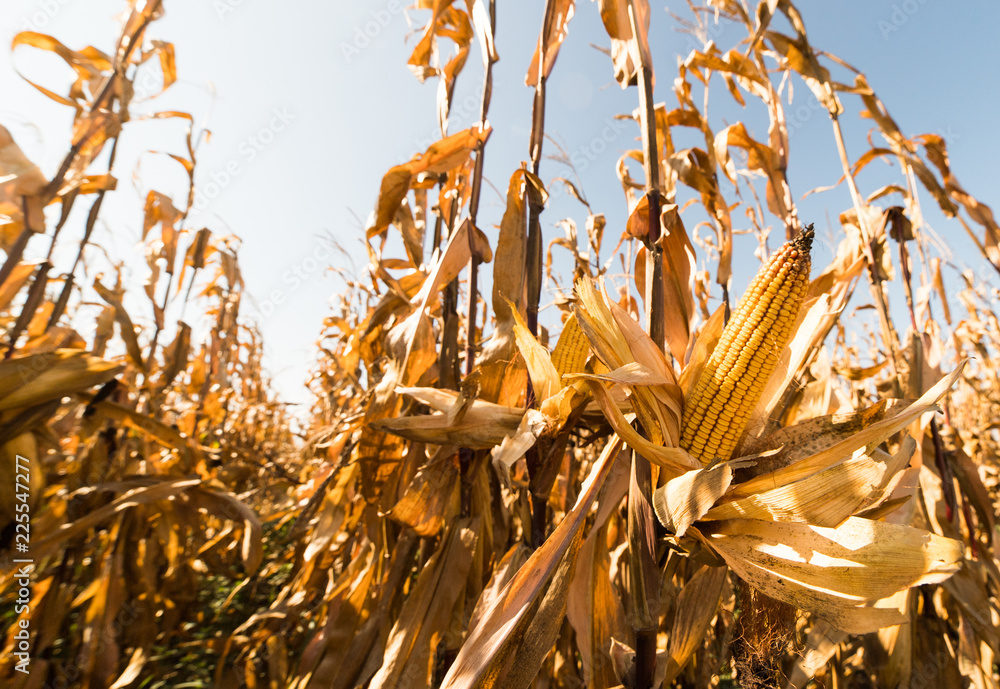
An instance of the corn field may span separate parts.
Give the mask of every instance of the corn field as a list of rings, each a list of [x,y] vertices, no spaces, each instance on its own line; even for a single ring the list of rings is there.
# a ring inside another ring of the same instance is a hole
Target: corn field
[[[422,83],[436,84],[439,140],[384,172],[363,236],[368,265],[353,275],[319,330],[307,418],[293,419],[263,367],[261,330],[246,313],[239,238],[192,222],[202,132],[186,111],[155,113],[184,136],[187,154],[170,156],[187,177],[186,199],[150,189],[140,210],[144,284],[94,239],[104,201],[132,171],[115,167],[119,138],[129,133],[139,68],[160,70],[163,91],[178,80],[173,44],[155,34],[163,0],[128,0],[116,46],[76,48],[40,32],[18,32],[11,49],[26,59],[40,51],[64,60],[76,77],[67,93],[34,81],[31,85],[74,114],[64,160],[52,177],[43,173],[0,125],[0,603],[0,677],[6,687],[354,689],[425,688],[1000,687],[1000,576],[996,509],[1000,495],[1000,327],[996,281],[959,268],[923,214],[933,205],[972,247],[982,270],[1000,273],[1000,229],[991,210],[958,183],[941,135],[905,136],[861,70],[811,44],[801,12],[788,0],[689,2],[683,21],[702,47],[653,67],[648,0],[546,0],[541,27],[496,26],[496,0],[417,0],[415,33],[397,55]],[[615,166],[629,218],[618,228],[546,159],[546,85],[576,13],[596,13],[604,25],[609,72],[635,105],[620,117],[634,138]],[[493,80],[505,34],[538,30],[523,82],[533,95],[523,164],[496,182],[505,204],[497,223],[480,219]],[[825,114],[839,167],[823,171],[830,185],[848,189],[851,206],[831,209],[833,221],[801,217],[789,172],[792,83]],[[448,114],[458,77],[482,81],[477,125],[449,133]],[[709,97],[766,114],[766,130],[739,120],[720,129],[708,115]],[[546,217],[556,190],[579,202],[575,219]],[[867,139],[846,137],[841,122],[862,118],[872,127]],[[866,167],[894,175],[891,184],[865,188]],[[733,255],[739,234],[756,244],[753,259]],[[753,260],[749,284],[734,279],[734,262]],[[707,40],[707,26],[728,26],[726,46]]]

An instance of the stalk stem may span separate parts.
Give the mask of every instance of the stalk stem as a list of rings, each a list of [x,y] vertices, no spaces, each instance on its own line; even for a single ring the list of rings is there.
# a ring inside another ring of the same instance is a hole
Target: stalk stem
[[[633,623],[636,636],[636,689],[652,689],[655,671],[660,608],[659,577],[655,548],[655,525],[652,515],[652,469],[647,459],[632,452],[632,478],[629,491],[628,525]],[[653,66],[646,60],[647,54],[631,0],[628,8],[633,40],[637,41],[640,122],[643,138],[643,159],[648,205],[648,235],[642,239],[651,257],[651,270],[647,270],[646,300],[646,319],[650,336],[660,349],[664,349],[665,341],[663,278],[663,260],[661,238],[660,168],[656,137],[655,105],[653,99]]]
[[[467,378],[472,375],[475,367],[477,334],[476,330],[478,295],[478,277],[479,259],[476,253],[473,233],[476,227],[483,175],[485,147],[485,142],[477,147],[469,207],[471,225],[469,238],[470,248],[467,318],[467,337],[465,357],[465,374]],[[462,517],[470,516],[472,507],[472,478],[475,473],[475,454],[471,448],[463,447],[459,451],[459,460],[461,476],[460,504]],[[485,128],[492,92],[492,69],[495,61],[484,44],[483,49],[486,59],[485,72],[480,107],[480,126]],[[490,0],[488,9],[490,20],[489,31],[495,36],[495,0]]]

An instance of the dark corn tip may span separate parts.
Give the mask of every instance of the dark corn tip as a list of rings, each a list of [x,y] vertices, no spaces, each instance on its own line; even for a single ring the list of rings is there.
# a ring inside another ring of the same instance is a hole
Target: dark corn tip
[[[810,222],[793,241],[793,246],[803,251],[807,255],[810,253],[813,240],[815,235],[814,230],[814,225]]]

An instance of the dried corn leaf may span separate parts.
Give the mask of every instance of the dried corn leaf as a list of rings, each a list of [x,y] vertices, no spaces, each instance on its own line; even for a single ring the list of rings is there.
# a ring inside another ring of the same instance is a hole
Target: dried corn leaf
[[[191,502],[202,513],[241,524],[242,532],[239,547],[239,553],[243,563],[245,573],[250,576],[256,573],[263,559],[263,532],[260,520],[254,510],[233,494],[207,482],[188,491]]]
[[[314,638],[303,657],[300,668],[305,669],[313,665],[316,669],[300,673],[306,677],[305,686],[314,689],[330,686],[343,667],[344,658],[359,628],[367,618],[366,603],[370,597],[375,579],[376,568],[373,562],[371,549],[365,558],[358,558],[357,562],[365,565],[359,574],[356,567],[349,567],[341,577],[331,603],[326,625]],[[222,668],[221,664],[217,670],[217,677]]]
[[[39,263],[28,263],[22,262],[13,267],[9,275],[0,286],[0,310],[7,308],[11,302],[31,276],[41,264]]]
[[[565,555],[574,543],[579,544],[579,533],[590,508],[608,477],[621,446],[621,442],[613,441],[607,445],[585,481],[576,504],[545,541],[529,558],[504,588],[500,595],[483,614],[478,625],[470,629],[465,641],[441,685],[441,689],[493,687],[521,639],[520,634],[531,624],[532,616]]]
[[[741,518],[798,522],[828,527],[836,527],[857,511],[882,503],[891,480],[906,467],[917,445],[908,435],[900,450],[891,457],[883,453],[865,454],[859,450],[849,459],[799,481],[748,496],[738,500],[724,501],[704,515],[704,520],[719,520]]]
[[[1000,630],[996,623],[998,608],[995,600],[990,594],[989,580],[985,567],[973,561],[966,561],[960,571],[953,577],[944,583],[944,588],[958,605],[964,619],[974,626],[980,639],[996,653],[1000,644]]]
[[[43,468],[39,461],[37,440],[33,433],[20,433],[0,445],[0,478],[3,482],[0,486],[0,529],[4,529],[15,521],[19,505],[24,504],[29,506],[29,511],[36,509],[45,488],[45,480]],[[22,483],[26,477],[28,484]],[[20,475],[22,482],[17,481]]]
[[[134,685],[140,678],[143,670],[149,660],[148,649],[141,647],[137,647],[133,652],[126,667],[110,686],[109,689],[125,689]]]
[[[514,354],[513,317],[506,302],[516,303],[519,313],[524,313],[527,301],[526,291],[527,227],[526,202],[539,205],[544,203],[545,189],[541,179],[524,169],[518,169],[512,175],[509,182],[506,199],[506,207],[500,225],[493,275],[492,305],[495,316],[495,327],[490,339],[485,345],[478,362],[481,373],[481,396],[488,401],[501,401],[505,382],[512,378],[508,373],[508,366]]]
[[[40,197],[46,186],[46,179],[37,166],[27,159],[6,128],[0,125],[0,247],[9,253],[14,236],[20,233],[26,223],[24,215],[25,203],[29,203],[27,224],[35,232],[44,232],[44,219],[41,213],[42,201],[34,197]],[[0,306],[4,303],[0,297]],[[12,238],[8,244],[7,237]],[[6,289],[6,284],[0,287]]]
[[[535,394],[537,400],[545,400],[554,396],[562,389],[563,385],[557,370],[552,363],[549,353],[530,332],[513,302],[507,301],[507,305],[514,322],[513,326],[516,344],[525,361]]]
[[[534,409],[527,409],[514,432],[504,437],[500,443],[491,449],[492,461],[505,485],[509,487],[512,485],[511,474],[511,468],[535,443],[539,437],[550,429],[551,421],[544,413]]]
[[[404,686],[416,688],[430,688],[436,641],[448,626],[453,609],[464,589],[464,584],[472,563],[476,545],[479,519],[465,518],[454,523],[439,548],[425,565],[415,581],[391,630],[384,651],[384,661],[369,685],[372,689]]]
[[[79,535],[128,509],[147,503],[165,499],[200,485],[202,479],[184,479],[160,480],[143,479],[143,483],[137,487],[129,489],[110,503],[72,522],[62,524],[57,528],[32,542],[32,552],[35,557],[42,557],[63,542]]]
[[[580,379],[600,381],[625,385],[641,385],[648,386],[669,384],[668,379],[637,362],[631,362],[607,373],[596,374],[579,373],[563,376],[568,379]]]
[[[420,468],[401,498],[386,515],[396,521],[409,526],[419,535],[426,537],[436,536],[449,520],[450,516],[458,513],[459,501],[458,491],[460,476],[456,457],[450,453],[446,454],[439,450],[431,460]]]
[[[652,65],[652,60],[650,56],[647,35],[650,17],[650,12],[647,0],[598,0],[599,10],[606,31],[611,39],[611,54],[614,65],[615,78],[622,88],[638,84],[638,72],[641,64]],[[639,36],[633,30],[633,24],[638,28]]]
[[[673,373],[662,352],[624,309],[611,301],[606,294],[601,294],[591,281],[579,280],[576,291],[580,302],[576,311],[580,325],[599,360],[610,369],[614,370],[636,361],[669,379],[673,379]],[[633,408],[652,445],[676,444],[679,438],[680,392],[676,385],[654,386],[629,386]]]
[[[964,369],[966,361],[962,361],[959,366],[930,389],[916,401],[900,409],[890,416],[882,419],[843,439],[813,454],[774,471],[756,477],[736,486],[729,495],[734,498],[745,497],[761,491],[781,486],[806,477],[840,462],[862,447],[873,448],[893,434],[905,428],[922,414],[933,409],[937,401],[949,391]]]
[[[577,556],[578,560],[575,573],[569,586],[566,616],[575,631],[577,648],[581,657],[584,681],[588,689],[601,689],[614,685],[616,678],[611,664],[610,649],[612,638],[629,639],[630,630],[626,623],[625,613],[621,600],[610,580],[610,557],[606,546],[608,527],[606,523],[592,529],[582,544]]]
[[[731,183],[737,185],[736,168],[728,152],[729,146],[735,146],[746,151],[747,155],[747,169],[761,171],[767,177],[766,197],[769,210],[780,218],[787,227],[795,227],[797,223],[794,203],[785,173],[784,160],[774,149],[753,139],[741,121],[725,128],[715,136],[715,154],[720,166]]]
[[[483,0],[474,0],[471,11],[472,19],[477,38],[480,42],[483,59],[483,64],[486,68],[489,63],[498,61],[499,57],[496,51],[494,41],[494,33],[489,13]]]
[[[601,410],[617,434],[634,450],[651,462],[670,472],[664,475],[679,475],[691,470],[703,468],[699,461],[679,447],[668,447],[654,444],[633,428],[603,385],[592,382],[590,389]]]
[[[653,492],[653,505],[657,516],[664,527],[678,538],[682,537],[689,527],[704,516],[729,488],[732,478],[733,467],[730,462],[714,466],[687,472],[667,482]]]
[[[716,614],[726,580],[727,570],[723,567],[702,566],[682,588],[677,598],[671,631],[668,638],[666,675],[664,681],[667,686],[678,676],[695,651],[702,646],[710,624]]]
[[[472,224],[470,219],[466,218],[452,234],[444,251],[439,257],[429,275],[424,281],[419,292],[411,299],[411,305],[417,309],[432,307],[436,302],[440,291],[455,279],[473,256],[481,263],[490,263],[493,255],[487,238],[483,232]]]
[[[40,169],[29,160],[14,141],[9,131],[4,127],[0,125],[0,203],[19,203],[21,196],[31,196],[39,194],[46,184],[46,180]]]
[[[191,327],[183,322],[178,322],[178,329],[174,341],[163,350],[164,364],[162,377],[159,383],[164,386],[169,386],[181,371],[187,369],[190,350]]]
[[[709,541],[736,573],[760,591],[776,599],[813,612],[848,633],[864,633],[902,621],[899,609],[866,607],[909,587],[945,581],[959,569],[965,548],[958,542],[915,528],[851,517],[835,529],[803,524],[738,519],[721,522],[708,536]]]
[[[73,51],[51,36],[31,31],[23,31],[14,36],[11,46],[12,51],[20,46],[28,46],[53,53],[61,58],[76,72],[77,78],[70,88],[68,98],[61,96],[26,78],[25,81],[45,95],[61,104],[73,107],[79,117],[87,100],[84,88],[88,87],[91,93],[97,93],[100,89],[105,73],[111,69],[111,61],[107,55],[92,47],[88,47],[80,51]]]
[[[666,358],[663,352],[652,340],[635,319],[620,305],[608,300],[607,306],[633,360],[654,372],[656,376],[665,381],[662,385],[676,386],[676,378],[673,368]],[[677,396],[674,402],[677,406],[672,410],[679,415],[680,405],[679,390],[673,391]]]
[[[465,164],[474,150],[486,141],[492,131],[488,125],[483,126],[477,125],[440,140],[428,147],[424,153],[416,155],[411,161],[391,168],[383,177],[377,202],[375,215],[366,232],[368,239],[383,234],[395,218],[408,191],[421,173],[442,174]]]
[[[662,235],[660,241],[663,252],[664,313],[670,314],[665,323],[666,340],[674,357],[681,366],[685,363],[694,328],[696,313],[694,305],[694,276],[696,265],[694,248],[681,219],[678,207],[672,203],[661,210]]]
[[[547,78],[551,72],[558,55],[559,49],[567,34],[569,23],[575,14],[575,0],[554,0],[550,3],[551,9],[547,8],[545,12],[551,12],[551,17],[547,26],[543,28],[543,33],[540,37],[525,78],[525,85],[533,87],[539,82],[539,64],[540,54],[544,56],[544,63],[542,75]]]
[[[832,116],[836,117],[843,112],[843,107],[835,93],[836,88],[830,77],[829,71],[820,64],[803,31],[794,39],[775,31],[767,31],[764,36],[778,54],[786,59],[785,68],[798,72],[816,97]]]
[[[447,413],[433,414],[429,416],[404,416],[376,420],[370,423],[374,429],[390,432],[412,440],[435,444],[447,444],[475,449],[489,449],[500,444],[504,437],[515,432],[525,413],[523,409],[505,407],[477,399],[473,401],[461,419],[456,422],[450,421]],[[458,393],[430,388],[398,388],[399,393],[409,395],[434,408],[447,412],[458,397]]]
[[[91,403],[96,413],[102,416],[119,422],[144,433],[164,446],[178,451],[181,458],[182,466],[189,470],[194,470],[194,462],[199,453],[195,450],[192,441],[175,428],[150,416],[145,415],[122,405],[105,400]]]
[[[483,589],[472,611],[468,625],[469,630],[478,627],[482,617],[493,605],[499,597],[508,583],[527,560],[532,552],[524,543],[520,542],[513,546],[506,552],[493,569],[493,573],[489,581]]]
[[[0,410],[36,405],[82,391],[107,382],[122,370],[121,365],[91,355],[83,351],[74,349],[58,349],[50,352],[3,360],[0,364]]]
[[[119,326],[119,331],[126,345],[126,349],[132,362],[143,372],[146,366],[137,336],[136,329],[129,315],[122,304],[122,300],[124,293],[119,284],[114,290],[107,288],[96,278],[93,284],[95,290],[105,302],[109,304],[114,310],[114,317]]]
[[[579,550],[583,535],[583,531],[577,529],[538,607],[515,650],[510,651],[511,662],[502,677],[497,678],[496,686],[512,689],[528,689],[537,676],[564,623],[570,584],[574,574]]]

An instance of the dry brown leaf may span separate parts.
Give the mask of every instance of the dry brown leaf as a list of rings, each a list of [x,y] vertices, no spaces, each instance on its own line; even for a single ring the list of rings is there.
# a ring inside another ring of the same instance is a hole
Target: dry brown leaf
[[[652,500],[657,516],[664,527],[678,538],[682,537],[689,527],[706,515],[729,488],[732,478],[733,467],[730,462],[715,466],[687,472],[669,481],[654,491]]]
[[[126,349],[133,364],[143,371],[147,368],[143,357],[142,348],[139,343],[135,326],[122,302],[124,291],[119,283],[114,289],[106,288],[97,277],[93,284],[94,288],[98,295],[114,309],[114,318],[119,326],[119,332],[126,345]]]
[[[581,656],[585,685],[590,689],[598,689],[613,685],[616,680],[611,662],[610,649],[612,638],[629,640],[630,629],[626,625],[625,613],[620,599],[610,579],[610,557],[606,546],[608,529],[606,525],[593,528],[584,541],[578,553],[577,567],[569,587],[566,617],[576,633],[576,643]]]
[[[518,169],[511,176],[507,191],[505,211],[501,221],[494,264],[492,301],[495,323],[493,334],[485,344],[478,362],[481,373],[481,396],[488,401],[500,401],[505,379],[509,381],[508,368],[514,356],[515,343],[513,330],[514,320],[507,302],[515,303],[520,313],[525,313],[527,301],[526,288],[527,226],[526,203],[540,205],[545,201],[545,186],[537,176],[523,169]]]
[[[679,475],[691,470],[702,468],[698,460],[679,447],[666,447],[651,442],[634,429],[629,421],[620,410],[602,384],[592,383],[589,389],[614,430],[629,447],[666,472],[664,476]]]
[[[35,405],[43,402],[86,390],[109,381],[122,370],[122,366],[76,349],[59,349],[50,352],[0,361],[0,410]]]
[[[423,173],[439,175],[450,171],[465,164],[472,152],[487,140],[492,130],[488,125],[483,126],[477,125],[440,140],[428,147],[423,154],[417,154],[411,161],[391,168],[383,178],[376,206],[375,214],[366,232],[368,239],[383,234],[397,215],[400,205],[418,176]]]
[[[859,511],[881,503],[891,480],[906,467],[916,447],[915,442],[908,435],[900,451],[891,457],[883,453],[884,457],[858,453],[842,462],[799,481],[757,493],[741,499],[721,502],[702,517],[705,521],[739,518],[798,522],[834,528]]]
[[[949,391],[964,369],[966,361],[962,361],[957,368],[931,388],[920,398],[891,416],[867,426],[846,438],[840,440],[818,452],[771,472],[756,477],[734,487],[728,495],[735,498],[748,496],[758,492],[783,485],[808,476],[840,462],[862,447],[874,448],[886,438],[903,429],[926,412],[933,409],[936,402]]]
[[[437,550],[418,575],[389,634],[384,653],[384,661],[370,683],[371,687],[386,688],[404,685],[415,688],[429,688],[436,642],[449,623],[453,607],[464,590],[464,583],[471,566],[477,540],[478,520],[465,518],[455,522]]]
[[[745,125],[741,122],[729,126],[718,133],[715,140],[715,154],[720,166],[731,183],[737,184],[735,165],[729,155],[728,148],[733,145],[747,151],[747,169],[761,171],[767,178],[766,196],[769,209],[783,221],[786,228],[797,229],[799,224],[793,199],[786,175],[785,162],[780,154],[770,147],[752,139],[746,129]]]
[[[614,65],[615,78],[622,88],[638,83],[638,72],[640,64],[651,65],[647,34],[649,25],[650,13],[648,3],[644,0],[599,0],[598,5],[605,29],[611,39],[611,54]],[[634,23],[638,28],[640,35],[636,36],[632,28],[633,22],[630,11],[634,18]]]
[[[668,661],[664,683],[669,684],[677,677],[696,650],[701,647],[710,624],[716,614],[726,580],[727,570],[723,567],[702,566],[682,588],[677,598],[672,628],[668,638],[667,657]]]
[[[533,87],[539,82],[539,54],[544,55],[544,67],[542,73],[546,79],[551,72],[558,55],[559,49],[568,32],[568,26],[575,12],[575,0],[552,0],[550,10],[547,6],[546,13],[551,12],[551,18],[547,32],[540,37],[525,78],[525,85]]]
[[[531,621],[531,615],[565,555],[574,542],[579,545],[579,533],[585,518],[607,477],[622,446],[618,440],[608,444],[590,473],[573,508],[538,549],[529,558],[504,588],[500,595],[483,614],[478,625],[470,629],[467,638],[442,683],[442,689],[450,689],[492,686],[520,639],[514,632],[526,629]]]
[[[759,590],[776,599],[812,612],[848,633],[865,633],[904,621],[898,608],[868,607],[908,587],[945,581],[960,568],[964,550],[960,543],[915,528],[851,517],[836,529],[803,524],[738,519],[720,523],[708,536],[709,541],[738,575]]]
[[[455,422],[449,421],[447,412],[426,416],[405,416],[372,420],[373,428],[391,432],[415,441],[437,444],[447,444],[475,449],[489,449],[501,443],[504,437],[515,432],[525,413],[523,409],[506,407],[476,399],[461,419]],[[397,392],[412,396],[444,412],[449,409],[458,397],[458,393],[427,388],[400,388]],[[446,398],[445,407],[431,401],[444,401],[441,397]]]
[[[507,670],[497,681],[495,685],[513,689],[528,689],[538,674],[564,623],[570,584],[574,574],[579,550],[583,535],[582,531],[577,529],[550,583],[516,649],[511,649]]]

